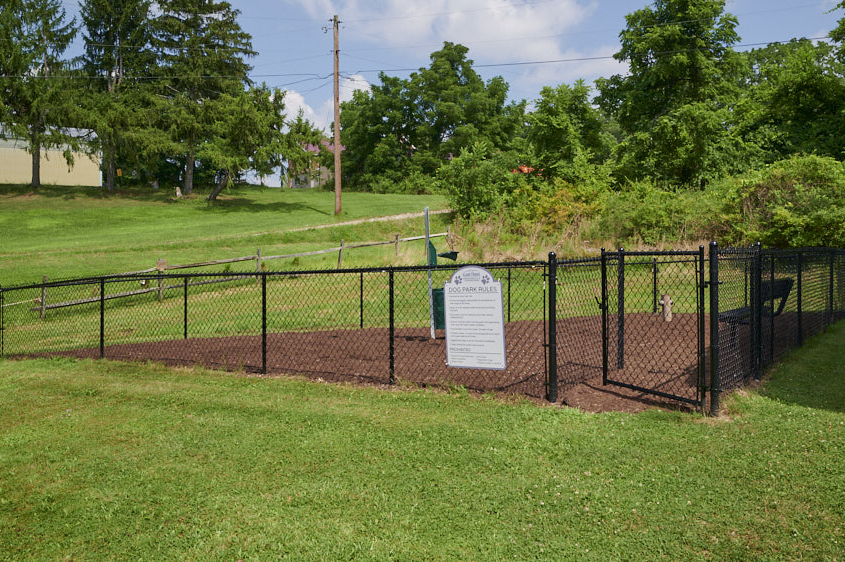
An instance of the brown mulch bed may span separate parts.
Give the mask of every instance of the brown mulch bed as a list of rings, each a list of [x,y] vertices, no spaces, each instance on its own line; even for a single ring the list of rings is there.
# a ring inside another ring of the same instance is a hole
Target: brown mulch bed
[[[507,368],[502,371],[451,368],[446,365],[445,339],[441,330],[433,341],[428,328],[399,328],[395,330],[394,371],[397,381],[436,387],[462,386],[473,391],[526,396],[539,402],[544,401],[546,368],[544,324],[536,321],[519,321],[506,324]],[[267,376],[298,375],[315,380],[380,385],[389,384],[389,333],[387,327],[267,334]],[[610,339],[611,375],[614,380],[682,396],[694,398],[697,372],[696,321],[693,315],[677,315],[672,323],[665,323],[660,315],[632,314],[626,317],[625,364],[620,369],[616,362],[616,338]],[[617,386],[602,386],[602,345],[600,316],[558,320],[558,345],[559,401],[567,405],[594,412],[609,411],[638,412],[649,408],[686,409],[684,403]],[[171,365],[195,365],[257,373],[262,372],[262,337],[254,336],[217,337],[106,345],[105,358],[127,360],[152,360]],[[99,357],[99,349],[84,349],[61,353],[77,357]]]

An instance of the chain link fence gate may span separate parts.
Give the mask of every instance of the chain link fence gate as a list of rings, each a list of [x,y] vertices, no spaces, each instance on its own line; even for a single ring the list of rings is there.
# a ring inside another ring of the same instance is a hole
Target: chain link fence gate
[[[704,407],[705,391],[705,342],[706,330],[704,296],[704,247],[695,252],[626,252],[621,249],[615,252],[602,251],[601,264],[602,286],[602,328],[603,383]]]

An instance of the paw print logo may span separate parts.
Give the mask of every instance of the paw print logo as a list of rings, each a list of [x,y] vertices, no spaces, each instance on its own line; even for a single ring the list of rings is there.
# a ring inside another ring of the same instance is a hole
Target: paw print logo
[[[490,282],[490,278],[488,276],[484,276],[481,281],[484,286]]]
[[[462,279],[461,276],[456,276],[455,280],[454,281],[455,285],[459,285],[462,283]]]

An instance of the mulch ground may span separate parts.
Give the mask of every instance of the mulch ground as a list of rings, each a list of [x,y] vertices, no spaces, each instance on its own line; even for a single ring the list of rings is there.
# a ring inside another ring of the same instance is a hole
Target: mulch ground
[[[541,322],[523,321],[506,324],[507,368],[502,371],[450,368],[445,364],[446,350],[443,332],[438,330],[436,339],[431,339],[428,328],[398,328],[394,337],[394,372],[396,381],[441,388],[461,386],[473,391],[509,395],[521,395],[543,402],[546,395],[545,381],[546,363],[544,326]],[[387,327],[361,329],[276,333],[266,335],[266,376],[296,375],[322,381],[382,385],[390,384],[390,339]],[[610,374],[613,379],[631,385],[652,388],[675,395],[694,398],[697,373],[696,318],[691,315],[676,315],[672,322],[664,322],[660,315],[630,314],[625,319],[624,366],[617,362],[618,338],[609,340]],[[591,412],[610,411],[637,412],[650,408],[682,409],[691,407],[681,402],[622,387],[602,384],[601,317],[559,319],[557,355],[559,382],[559,402]],[[196,365],[260,374],[262,370],[262,336],[234,336],[106,345],[105,356],[110,359],[156,361],[175,366]],[[86,349],[61,353],[78,357],[99,357],[99,349]]]

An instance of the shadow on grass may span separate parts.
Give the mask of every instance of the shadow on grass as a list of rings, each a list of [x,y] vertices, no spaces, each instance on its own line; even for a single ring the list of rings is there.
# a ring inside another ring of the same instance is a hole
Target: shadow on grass
[[[0,196],[21,197],[40,197],[50,199],[60,199],[68,201],[82,198],[98,200],[119,199],[141,202],[175,204],[180,202],[175,196],[175,191],[170,188],[153,189],[149,186],[119,186],[112,192],[108,192],[102,187],[41,185],[37,190],[28,185],[0,184]],[[183,199],[196,209],[218,212],[278,212],[287,213],[299,211],[307,211],[326,216],[332,216],[331,209],[320,209],[313,206],[296,202],[255,200],[240,193],[241,190],[264,189],[256,186],[240,186],[232,191],[221,194],[216,201],[206,203],[205,199],[210,191],[199,187],[195,188],[192,194]],[[280,198],[284,193],[279,191]]]
[[[206,209],[218,212],[281,212],[308,211],[327,216],[333,216],[330,212],[306,204],[295,202],[276,201],[272,202],[259,202],[243,197],[232,196],[211,202],[206,205]]]
[[[781,364],[774,369],[761,394],[782,402],[837,412],[845,412],[845,348],[841,345],[845,336],[845,323],[840,322],[825,333],[814,337],[806,343],[804,347],[795,351]]]
[[[152,202],[166,202],[167,198],[172,198],[174,194],[167,190],[160,189],[156,190],[150,187],[119,187],[113,192],[107,192],[104,187],[43,185],[35,189],[28,185],[20,185],[0,184],[0,195],[16,197],[38,196],[38,197],[68,200],[74,200],[80,197],[95,199],[101,199],[118,198],[130,200]]]

